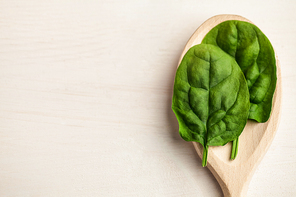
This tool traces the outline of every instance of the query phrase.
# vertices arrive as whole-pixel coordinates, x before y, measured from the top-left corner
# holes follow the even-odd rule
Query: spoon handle
[[[219,184],[223,192],[224,196],[225,197],[246,197],[249,183],[252,176],[246,171],[239,174],[239,170],[242,170],[240,169],[235,169],[227,168],[228,173],[222,173],[216,170],[209,166],[210,171],[212,172]],[[219,169],[224,169],[225,171],[225,168],[221,168]],[[225,177],[220,177],[223,176]]]
[[[244,184],[240,184],[240,182],[233,183],[231,183],[227,185],[226,186],[224,182],[223,181],[223,186],[221,185],[219,181],[218,181],[222,189],[224,196],[225,197],[246,197],[247,191],[247,187],[245,186],[249,184],[242,185]],[[235,180],[233,181],[235,182]]]

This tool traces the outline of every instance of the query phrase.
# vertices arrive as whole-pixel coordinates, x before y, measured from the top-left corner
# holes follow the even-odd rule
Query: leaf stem
[[[232,160],[234,160],[236,158],[238,151],[238,146],[239,138],[236,138],[232,143],[231,159]]]
[[[204,168],[207,164],[208,149],[208,146],[205,146],[203,150],[202,167],[203,166]]]

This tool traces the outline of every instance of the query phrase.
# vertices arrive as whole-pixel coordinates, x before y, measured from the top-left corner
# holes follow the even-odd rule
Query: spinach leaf
[[[247,121],[250,104],[249,99],[249,94],[245,78],[241,70],[233,58],[218,47],[206,44],[196,45],[189,49],[182,60],[180,65],[177,70],[175,78],[172,104],[172,108],[179,122],[179,132],[182,138],[187,141],[193,141],[201,143],[204,147],[203,154],[202,165],[206,167],[208,148],[210,146],[218,146],[223,145],[238,138],[244,128]]]
[[[275,89],[277,77],[276,76],[276,63],[274,50],[268,38],[262,33],[260,29],[251,23],[234,20],[230,20],[221,23],[212,29],[205,37],[201,43],[217,45],[219,47],[234,58],[243,72],[247,81],[250,97],[250,103],[249,118],[257,121],[258,122],[266,122],[269,118],[272,106],[272,100]]]
[[[260,29],[251,23],[234,20],[230,20],[219,24],[208,33],[203,40],[202,43],[212,44],[218,46],[233,57],[237,62],[243,71],[248,84],[250,96],[250,103],[249,118],[257,121],[258,122],[266,122],[269,118],[272,106],[272,100],[275,89],[277,77],[276,76],[276,62],[273,48],[267,37],[262,33]],[[231,157],[231,159],[235,159],[238,151],[238,137],[233,143]]]

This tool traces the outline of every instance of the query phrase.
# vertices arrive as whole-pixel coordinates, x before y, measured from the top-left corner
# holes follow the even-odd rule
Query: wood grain
[[[123,1],[89,0],[42,0],[0,0],[0,197],[83,197],[88,196],[119,197],[181,197],[223,197],[221,188],[208,168],[202,168],[200,159],[191,143],[185,141],[178,135],[178,123],[171,109],[171,97],[174,78],[180,55],[188,38],[206,19],[221,13],[231,13],[245,16],[258,25],[271,41],[277,51],[282,67],[283,99],[281,124],[270,148],[255,172],[249,185],[248,197],[261,197],[296,196],[296,145],[295,141],[296,115],[296,61],[294,57],[296,52],[296,22],[295,1],[285,1],[251,0],[245,1],[223,0],[200,1],[192,0],[185,1],[153,0],[146,1],[128,0]]]
[[[269,119],[266,123],[257,123],[249,120],[243,132],[239,138],[239,153],[236,159],[232,161],[230,160],[231,142],[224,146],[213,147],[209,147],[208,156],[208,167],[219,183],[221,187],[225,197],[245,197],[249,183],[257,166],[258,166],[271,144],[277,130],[280,120],[282,89],[280,66],[278,58],[276,56],[277,74],[277,84],[273,99],[273,105],[271,115]],[[218,15],[209,19],[205,22],[196,30],[187,43],[179,61],[179,64],[188,50],[195,45],[200,44],[205,35],[214,27],[222,22],[229,20],[237,20],[251,22],[243,17],[236,15]],[[202,158],[203,148],[201,144],[194,142],[193,143],[199,156]]]

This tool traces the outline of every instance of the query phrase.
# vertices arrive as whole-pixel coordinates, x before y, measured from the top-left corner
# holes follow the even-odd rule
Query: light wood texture
[[[0,0],[0,197],[173,197],[222,197],[223,193],[217,181],[208,168],[203,168],[192,143],[184,141],[179,135],[177,119],[171,109],[171,98],[175,74],[180,56],[188,39],[199,26],[210,17],[224,13],[241,15],[251,20],[267,35],[276,50],[281,62],[283,90],[281,123],[272,144],[255,172],[248,189],[247,197],[287,197],[296,196],[296,120],[296,57],[296,4],[294,0],[273,1],[269,0],[190,0],[186,1],[156,0],[128,0],[120,1],[98,0]]]
[[[239,138],[239,146],[238,155],[236,159],[232,161],[230,160],[231,146],[231,142],[224,146],[213,147],[209,147],[208,156],[208,167],[219,183],[223,191],[225,197],[245,197],[249,183],[257,166],[258,166],[272,142],[278,127],[280,119],[281,100],[282,88],[280,66],[278,58],[276,56],[277,72],[277,83],[276,90],[274,95],[272,112],[269,120],[265,123],[257,123],[249,120],[243,132]],[[247,19],[237,15],[218,15],[209,19],[205,22],[196,30],[187,43],[179,61],[179,64],[188,50],[195,45],[200,44],[205,35],[214,27],[220,23],[229,20],[237,20],[251,22]],[[195,148],[199,156],[202,158],[203,148],[199,143],[193,142]]]

